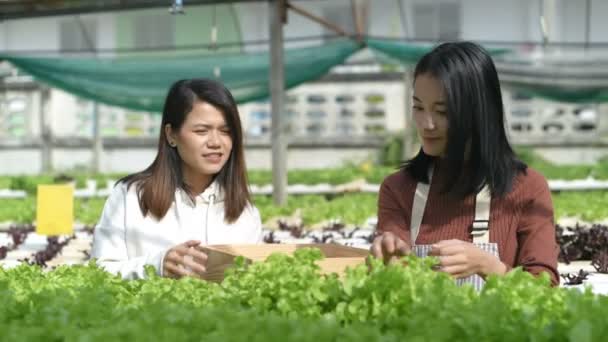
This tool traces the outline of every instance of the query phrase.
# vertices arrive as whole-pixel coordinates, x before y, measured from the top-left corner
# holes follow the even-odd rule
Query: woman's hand
[[[410,246],[404,241],[391,232],[385,232],[375,238],[372,244],[371,248],[371,252],[374,257],[384,259],[385,265],[396,259],[402,256],[408,255],[411,251]]]
[[[491,274],[497,274],[502,275],[506,273],[507,269],[506,265],[501,262],[499,258],[479,248],[471,243],[460,240],[444,240],[432,245],[429,255],[438,256],[440,261],[439,270],[447,273],[456,278],[464,278],[474,274],[484,277]]]
[[[177,279],[186,276],[191,276],[201,278],[206,271],[207,255],[194,247],[200,246],[200,241],[191,240],[175,246],[168,250],[164,257],[163,266],[163,276]]]

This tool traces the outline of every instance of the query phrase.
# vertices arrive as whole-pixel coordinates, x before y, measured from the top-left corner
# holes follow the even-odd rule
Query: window
[[[532,110],[523,108],[519,108],[511,110],[511,115],[515,117],[530,117],[532,114]]]
[[[25,136],[27,132],[28,110],[28,98],[19,96],[5,100],[4,104],[0,104],[0,109],[5,106],[6,112],[0,110],[0,127],[1,135],[12,137],[20,137]]]
[[[124,115],[125,122],[124,123],[124,133],[128,136],[143,136],[145,133],[145,129],[143,124],[145,117],[144,113],[138,112],[126,112]]]
[[[143,120],[144,118],[144,114],[139,112],[127,112],[125,116],[126,120],[129,122],[137,123],[138,122]]]
[[[384,133],[386,129],[385,129],[384,125],[380,124],[369,124],[365,125],[365,131],[370,134],[380,134]]]
[[[368,104],[373,105],[375,105],[383,103],[385,99],[383,94],[369,94],[365,96],[365,100]]]
[[[67,19],[60,22],[60,49],[62,52],[95,50],[97,47],[97,23],[92,19],[83,19],[73,18],[71,19]]]
[[[356,132],[356,128],[354,124],[347,122],[339,122],[336,126],[336,130],[338,134],[345,135],[350,135],[355,133]]]
[[[298,103],[298,96],[296,95],[288,95],[286,99],[286,104],[294,104]]]
[[[248,133],[250,136],[259,137],[268,134],[270,130],[268,125],[254,125],[250,127],[249,126]]]
[[[310,135],[314,135],[316,136],[324,134],[326,129],[324,125],[320,123],[312,123],[314,124],[309,124],[306,128],[307,133]]]
[[[91,101],[85,100],[81,98],[75,98],[76,110],[76,117],[75,128],[74,133],[78,136],[92,136],[93,130],[93,104]]]
[[[564,129],[564,125],[562,123],[558,122],[552,122],[548,123],[545,123],[542,127],[543,131],[550,133],[553,132],[559,132],[563,130]]]
[[[269,120],[271,115],[270,116],[270,112],[264,109],[259,109],[261,110],[255,110],[251,112],[250,116],[252,120],[256,121],[260,121]]]
[[[511,126],[512,131],[519,132],[524,132],[531,131],[532,129],[532,125],[529,123],[513,123]]]
[[[596,129],[597,115],[596,111],[593,109],[584,107],[574,108],[573,113],[577,121],[574,124],[574,129],[580,131],[590,131]]]
[[[337,95],[335,99],[337,103],[341,104],[345,104],[354,102],[355,100],[354,96],[345,94],[343,95]]]
[[[351,110],[344,108],[340,110],[340,117],[343,118],[353,118],[355,115],[355,113]]]
[[[321,119],[327,117],[327,113],[325,111],[321,110],[311,110],[307,112],[307,116],[312,119]]]
[[[109,136],[113,137],[115,136],[119,136],[119,129],[116,127],[103,127],[101,130],[101,135],[104,136]]]
[[[322,104],[326,102],[326,100],[325,96],[321,95],[309,95],[307,98],[307,102],[310,104]]]
[[[386,115],[385,114],[383,110],[375,109],[370,109],[372,110],[368,110],[365,112],[365,116],[369,118],[382,118]]]
[[[524,92],[514,91],[516,92],[511,93],[511,99],[515,101],[525,101],[532,100],[532,96]]]
[[[297,111],[291,108],[288,108],[285,113],[287,118],[290,120],[292,120],[298,116],[299,115]]]
[[[6,100],[7,104],[8,111],[12,114],[14,114],[18,112],[25,112],[27,108],[27,101],[23,98],[14,98],[7,101]]]

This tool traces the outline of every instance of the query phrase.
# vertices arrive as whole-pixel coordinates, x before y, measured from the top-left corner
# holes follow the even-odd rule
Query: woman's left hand
[[[456,278],[463,278],[474,274],[478,274],[483,277],[492,274],[497,274],[501,275],[506,273],[507,269],[506,265],[501,262],[499,258],[481,249],[469,242],[454,239],[452,240],[444,240],[437,243],[433,244],[429,255],[438,257],[440,261],[439,270],[447,273]]]

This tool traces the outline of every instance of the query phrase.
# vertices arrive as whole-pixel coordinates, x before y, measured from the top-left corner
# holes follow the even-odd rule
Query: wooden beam
[[[124,0],[109,0],[105,1],[93,0],[68,1],[54,0],[13,0],[7,1],[0,1],[0,21],[5,20],[12,20],[26,18],[81,14],[119,11],[156,8],[170,8],[171,2],[167,0],[132,1]],[[187,0],[184,3],[189,6],[220,4],[226,4],[238,2],[260,2],[260,0]],[[54,2],[57,5],[48,6]]]
[[[364,0],[364,4],[361,17],[362,19],[362,27],[363,35],[366,36],[368,35],[368,24],[369,16],[370,0]]]
[[[286,2],[287,7],[297,13],[308,18],[333,31],[340,35],[350,37],[351,35],[336,25],[333,24],[324,19],[309,12],[302,8],[297,6],[290,2]]]
[[[362,42],[364,34],[363,29],[362,17],[360,16],[363,14],[358,12],[358,4],[357,0],[350,0],[352,12],[353,20],[356,30],[357,42]]]

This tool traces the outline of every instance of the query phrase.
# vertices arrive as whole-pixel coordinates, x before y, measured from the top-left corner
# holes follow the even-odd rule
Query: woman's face
[[[208,179],[219,172],[225,164],[230,156],[232,148],[232,140],[228,126],[221,111],[209,103],[195,100],[192,110],[187,115],[183,125],[178,132],[174,132],[169,124],[165,128],[169,144],[175,146],[183,162],[182,167],[185,179],[190,185],[194,185],[202,179]]]
[[[423,151],[429,156],[444,157],[447,144],[448,130],[447,107],[445,101],[444,92],[443,88],[437,79],[428,74],[421,74],[416,77],[414,84],[413,107],[413,113],[418,135],[422,144]]]

